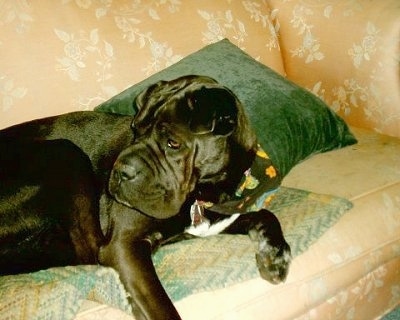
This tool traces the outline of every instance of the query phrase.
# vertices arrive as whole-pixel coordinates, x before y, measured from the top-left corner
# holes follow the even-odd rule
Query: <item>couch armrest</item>
[[[387,134],[400,137],[400,95],[399,64],[400,8],[397,0],[369,1],[336,1],[323,2],[315,0],[303,1],[268,0],[272,10],[276,12],[280,27],[280,42],[285,68],[288,78],[312,91],[323,99],[351,125],[369,128]]]

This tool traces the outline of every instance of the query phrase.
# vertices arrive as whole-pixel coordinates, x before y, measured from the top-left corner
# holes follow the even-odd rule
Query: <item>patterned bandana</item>
[[[235,193],[235,197],[227,202],[215,204],[209,202],[195,201],[191,208],[192,225],[197,225],[204,222],[203,207],[218,213],[230,215],[236,213],[243,213],[251,211],[257,211],[268,206],[279,187],[282,179],[278,171],[273,164],[267,153],[259,146],[255,158],[251,167],[244,172],[242,179]]]

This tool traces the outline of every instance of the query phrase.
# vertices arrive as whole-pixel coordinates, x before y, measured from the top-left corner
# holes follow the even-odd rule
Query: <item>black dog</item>
[[[245,170],[253,164],[257,150],[257,143],[241,105],[233,93],[210,78],[199,76],[187,76],[169,82],[161,81],[148,88],[137,97],[136,104],[139,110],[135,117],[93,112],[78,112],[29,122],[0,131],[0,274],[11,274],[31,271],[54,266],[98,263],[115,268],[118,272],[131,297],[133,312],[137,319],[179,319],[179,315],[161,285],[151,260],[151,254],[160,245],[190,237],[189,233],[206,235],[219,232],[249,234],[258,241],[257,264],[263,277],[274,284],[285,280],[290,262],[290,249],[283,236],[279,222],[271,212],[264,210],[238,215],[202,207],[200,200],[221,204],[232,198]],[[207,226],[200,233],[198,225]]]

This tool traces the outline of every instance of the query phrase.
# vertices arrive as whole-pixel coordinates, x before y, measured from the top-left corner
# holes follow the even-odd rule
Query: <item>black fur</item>
[[[196,198],[219,203],[232,197],[244,171],[252,164],[257,146],[255,133],[251,130],[240,103],[231,92],[210,78],[199,76],[187,76],[169,82],[163,81],[152,86],[139,95],[136,101],[139,111],[135,117],[92,112],[78,112],[29,122],[0,131],[0,273],[6,274],[32,271],[53,266],[87,263],[98,263],[115,268],[131,297],[134,315],[139,319],[179,319],[179,315],[161,285],[151,260],[151,253],[161,244],[190,237],[183,232],[192,223],[189,216],[190,206]],[[291,252],[284,238],[278,220],[267,209],[242,215],[223,232],[248,233],[260,244],[256,260],[262,276],[273,283],[279,283],[286,278]],[[206,211],[207,218],[213,223],[228,216]]]

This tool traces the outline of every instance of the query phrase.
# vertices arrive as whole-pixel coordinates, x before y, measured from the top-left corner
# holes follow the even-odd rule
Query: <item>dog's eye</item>
[[[170,139],[168,139],[167,144],[168,147],[172,149],[177,150],[181,147],[181,144],[178,142],[174,140]]]

